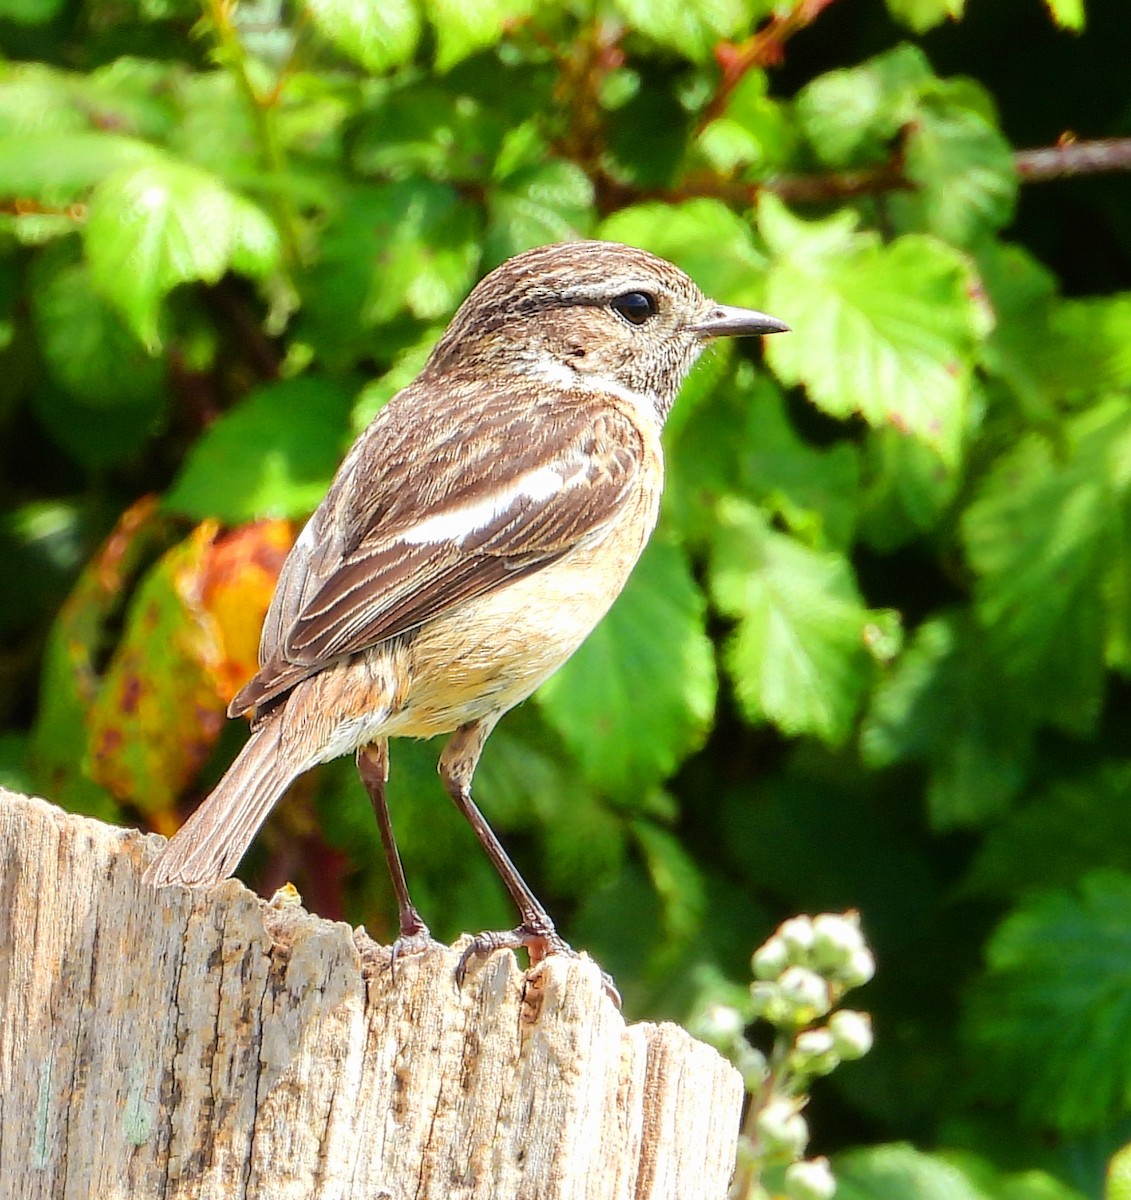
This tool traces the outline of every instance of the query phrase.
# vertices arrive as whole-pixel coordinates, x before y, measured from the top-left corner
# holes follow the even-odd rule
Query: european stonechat
[[[647,252],[613,242],[583,241],[532,249],[505,262],[476,285],[435,347],[420,375],[385,406],[352,447],[285,561],[261,634],[258,672],[229,705],[229,716],[252,712],[252,735],[228,772],[146,871],[153,884],[208,885],[232,873],[276,801],[296,777],[318,763],[352,752],[375,809],[399,907],[399,951],[429,943],[428,932],[409,896],[386,805],[389,737],[453,733],[438,762],[445,789],[471,825],[518,907],[520,923],[516,930],[479,935],[469,953],[526,945],[533,960],[568,949],[471,799],[471,780],[486,738],[502,715],[527,697],[574,652],[618,596],[656,523],[663,481],[661,429],[686,375],[707,342],[716,337],[769,334],[788,329],[771,316],[710,301],[681,269]]]

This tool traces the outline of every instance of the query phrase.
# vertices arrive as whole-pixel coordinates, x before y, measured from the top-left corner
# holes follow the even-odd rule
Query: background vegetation
[[[171,832],[229,761],[245,730],[221,714],[251,668],[259,623],[283,554],[352,437],[421,363],[430,344],[479,275],[523,247],[581,235],[627,240],[675,259],[718,299],[773,311],[796,331],[757,347],[719,348],[695,373],[669,425],[670,481],[660,530],[622,600],[574,660],[492,736],[477,783],[482,805],[568,934],[617,976],[629,1016],[687,1016],[749,977],[749,952],[790,912],[857,907],[880,968],[859,1002],[876,1014],[877,1049],[818,1088],[809,1116],[818,1150],[839,1151],[842,1196],[1024,1199],[1099,1195],[1105,1163],[1131,1130],[1131,224],[1126,167],[1131,123],[1131,17],[1122,1],[1034,0],[298,0],[0,0],[0,774],[5,782],[102,817]],[[368,804],[347,762],[296,785],[243,868],[261,891],[293,878],[311,907],[393,936],[394,912]],[[435,745],[394,745],[393,809],[417,900],[438,936],[511,924],[506,896],[434,780]]]

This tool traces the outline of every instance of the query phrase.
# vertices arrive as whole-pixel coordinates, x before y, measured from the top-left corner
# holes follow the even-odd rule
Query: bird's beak
[[[704,339],[726,336],[747,336],[789,332],[789,327],[783,322],[771,316],[755,310],[715,304],[692,329]]]

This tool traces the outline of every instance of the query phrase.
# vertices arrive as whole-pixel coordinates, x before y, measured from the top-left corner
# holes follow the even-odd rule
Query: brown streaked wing
[[[629,418],[593,393],[511,396],[497,391],[463,398],[458,421],[429,422],[419,408],[404,414],[414,429],[410,449],[400,420],[372,425],[347,477],[340,472],[315,518],[315,529],[334,529],[335,537],[319,541],[316,572],[305,561],[290,573],[288,593],[303,600],[299,612],[280,602],[278,617],[291,617],[289,628],[276,626],[277,639],[259,673],[236,699],[241,711],[280,694],[325,664],[412,629],[443,612],[555,561],[583,540],[599,534],[620,510],[640,469],[644,443]],[[489,501],[541,466],[555,468],[580,482],[544,497],[519,496],[463,539],[416,543],[403,537],[423,521]],[[325,550],[336,542],[336,562]],[[422,473],[411,470],[419,461],[427,465]]]

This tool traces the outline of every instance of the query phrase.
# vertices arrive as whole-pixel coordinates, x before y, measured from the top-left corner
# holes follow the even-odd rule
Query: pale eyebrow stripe
[[[440,512],[400,532],[396,539],[416,545],[453,541],[459,543],[504,513],[518,501],[524,499],[535,502],[543,502],[567,488],[576,486],[586,479],[585,470],[575,470],[567,478],[558,467],[542,466],[522,475],[509,487],[475,503]]]

